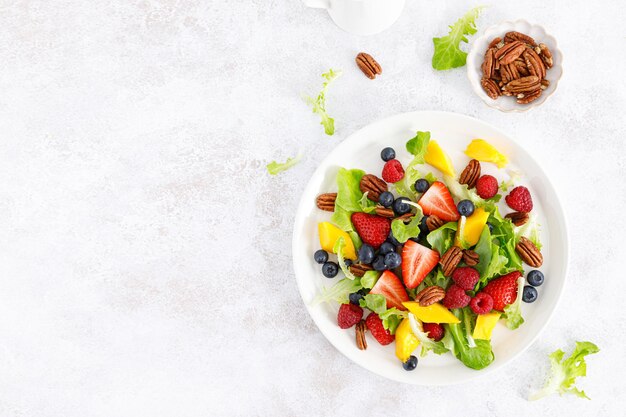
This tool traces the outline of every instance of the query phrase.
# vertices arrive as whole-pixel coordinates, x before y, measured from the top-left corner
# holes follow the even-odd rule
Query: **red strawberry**
[[[474,313],[479,314],[486,314],[490,312],[493,308],[493,303],[494,305],[493,299],[490,295],[484,292],[480,292],[473,297],[470,302],[470,307]]]
[[[399,181],[403,179],[404,175],[404,170],[401,163],[397,159],[393,159],[386,162],[383,168],[382,173],[382,177],[386,182],[390,183],[394,183]]]
[[[386,240],[390,231],[390,220],[386,218],[375,215],[357,212],[352,214],[351,218],[352,222],[355,227],[357,232],[363,241],[376,249]]]
[[[382,321],[379,316],[375,313],[370,313],[366,319],[366,323],[367,327],[375,339],[382,345],[387,345],[391,343],[395,340],[395,336],[390,334],[389,330],[384,328]]]
[[[455,284],[452,284],[447,290],[444,299],[442,300],[442,304],[449,309],[462,308],[468,305],[471,299],[471,297],[467,295],[463,289]]]
[[[472,290],[480,278],[479,274],[477,270],[471,267],[461,267],[455,269],[452,275],[452,279],[458,286],[465,290]]]
[[[428,333],[428,337],[434,340],[434,341],[438,341],[442,339],[445,333],[443,326],[437,323],[423,323],[423,332]]]
[[[385,270],[369,293],[372,294],[379,294],[384,296],[387,301],[387,308],[397,307],[400,310],[407,310],[401,303],[410,300],[403,285],[399,278],[391,271],[386,271]]]
[[[446,222],[457,221],[460,217],[453,199],[447,187],[441,182],[435,181],[422,196],[417,203],[422,207],[424,215],[435,215]]]
[[[357,324],[362,318],[363,314],[363,310],[361,307],[351,304],[342,304],[339,309],[337,318],[338,324],[340,328],[345,329],[349,328]]]
[[[499,186],[496,178],[490,175],[482,175],[478,180],[476,184],[476,189],[477,193],[481,198],[486,199],[494,197],[497,194]]]
[[[416,288],[423,280],[433,268],[437,266],[440,258],[439,253],[433,250],[419,244],[409,239],[404,245],[402,253],[402,274],[405,286],[408,288]]]
[[[524,212],[526,213],[531,211],[533,207],[532,199],[529,191],[526,187],[518,186],[511,190],[511,192],[506,196],[505,200],[508,206],[513,209],[519,212]]]
[[[517,297],[518,278],[521,277],[521,272],[515,271],[500,277],[489,282],[482,291],[492,297],[493,301],[493,309],[502,311],[506,305],[513,303]]]

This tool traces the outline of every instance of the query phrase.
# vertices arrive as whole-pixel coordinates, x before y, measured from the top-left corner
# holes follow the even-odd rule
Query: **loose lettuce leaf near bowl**
[[[308,96],[304,96],[304,99],[308,105],[312,106],[313,112],[321,116],[321,124],[323,125],[325,133],[331,137],[334,133],[334,119],[329,116],[326,110],[326,94],[331,83],[342,74],[342,70],[337,70],[329,69],[329,71],[321,75],[325,80],[321,91],[316,98]]]
[[[518,280],[517,297],[515,302],[509,305],[504,308],[504,316],[503,316],[506,320],[506,325],[509,329],[514,330],[524,323],[524,320],[522,316],[521,307],[523,295],[525,280],[522,275]]]
[[[429,233],[427,237],[427,241],[431,247],[442,255],[454,244],[455,234],[458,226],[457,222],[448,222],[439,228],[434,230]]]
[[[564,359],[565,353],[562,349],[558,349],[549,356],[550,360],[550,369],[547,381],[543,389],[531,395],[528,400],[534,401],[555,393],[560,395],[567,394],[572,394],[582,398],[590,399],[585,393],[574,386],[577,377],[586,376],[586,366],[585,357],[590,354],[594,354],[600,351],[597,345],[587,341],[576,342],[576,346],[569,358]]]
[[[276,175],[281,172],[285,171],[296,165],[301,159],[302,155],[300,154],[293,158],[288,158],[285,163],[280,163],[273,161],[266,166],[267,171],[271,175]]]
[[[462,309],[456,309],[452,312],[461,320],[461,323],[455,324],[445,324],[446,334],[450,333],[451,338],[455,346],[451,346],[450,339],[442,341],[447,348],[451,350],[460,361],[469,368],[478,370],[483,369],[493,362],[495,357],[492,350],[490,341],[486,340],[474,340],[471,336],[472,331],[473,313],[467,308]]]
[[[483,5],[470,10],[450,27],[449,35],[439,38],[433,38],[434,46],[434,51],[432,59],[432,67],[437,70],[445,70],[464,66],[466,64],[467,52],[462,51],[459,46],[461,42],[468,43],[467,35],[471,35],[475,34],[477,30],[475,22],[480,13],[484,9]]]

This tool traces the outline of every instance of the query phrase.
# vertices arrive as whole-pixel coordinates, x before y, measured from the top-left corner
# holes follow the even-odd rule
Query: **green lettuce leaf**
[[[507,271],[506,273],[517,270],[518,271],[523,272],[523,267],[521,259],[515,250],[516,242],[517,242],[512,222],[508,219],[502,218],[496,206],[494,206],[490,212],[489,221],[493,227],[492,237],[497,240],[493,240],[500,248],[500,253],[507,257]]]
[[[454,244],[454,239],[457,228],[457,222],[448,222],[439,228],[432,231],[427,235],[427,240],[431,247],[442,255]]]
[[[506,306],[504,309],[504,313],[503,317],[506,318],[506,325],[509,329],[514,330],[524,323],[524,320],[522,316],[521,306],[522,302],[522,297],[525,280],[523,276],[518,279],[517,297],[515,302]]]
[[[452,196],[457,200],[470,200],[476,207],[485,207],[486,211],[490,211],[485,206],[489,206],[489,203],[482,199],[473,189],[469,189],[467,185],[461,184],[453,177],[448,175],[444,175],[443,180],[445,184],[449,190]]]
[[[523,236],[529,239],[537,248],[541,250],[542,246],[540,239],[540,233],[541,225],[538,223],[536,214],[532,213],[529,216],[529,220],[523,225],[518,227],[514,227],[515,238],[515,242],[518,242],[521,237]]]
[[[362,197],[359,201],[359,203],[361,207],[361,211],[365,212],[366,213],[370,213],[374,212],[376,208],[376,204],[367,197],[368,193],[369,192],[365,192]]]
[[[348,296],[352,293],[359,291],[362,287],[359,279],[352,280],[345,278],[337,282],[336,284],[329,288],[323,287],[320,293],[311,303],[313,306],[323,302],[329,303],[334,301],[341,304],[349,302]]]
[[[267,170],[270,175],[276,175],[281,172],[285,171],[289,169],[298,163],[301,159],[302,155],[300,154],[293,158],[288,158],[286,162],[280,163],[273,161],[266,166]]]
[[[417,210],[410,222],[406,225],[402,220],[398,219],[392,221],[391,227],[393,235],[400,243],[404,243],[410,238],[417,237],[420,232],[419,226],[421,221],[423,217],[423,213],[421,207],[417,206]]]
[[[572,394],[582,398],[590,399],[583,391],[578,389],[574,386],[577,377],[586,376],[586,366],[585,357],[590,354],[594,354],[599,352],[599,348],[594,344],[585,340],[584,342],[576,342],[576,346],[569,358],[564,359],[565,353],[562,349],[558,349],[549,356],[550,360],[550,370],[546,384],[541,390],[531,395],[528,400],[534,401],[555,393],[560,395],[567,394]]]
[[[406,144],[406,150],[414,156],[413,160],[406,166],[404,179],[394,184],[396,192],[399,196],[403,196],[413,200],[417,200],[417,193],[415,192],[414,185],[417,179],[424,178],[428,180],[431,183],[437,180],[432,173],[423,174],[416,168],[420,165],[424,164],[425,155],[430,138],[430,132],[423,132],[417,131],[415,137],[409,140]]]
[[[416,136],[408,141],[406,144],[406,148],[408,152],[415,156],[411,164],[423,164],[425,161],[425,156],[427,149],[428,144],[430,140],[430,132],[425,132],[417,131]]]
[[[337,174],[336,180],[338,188],[335,204],[349,212],[357,212],[361,211],[360,199],[364,196],[360,189],[360,182],[365,173],[364,171],[357,169],[353,169],[349,170],[344,168],[340,168]]]
[[[509,179],[500,183],[499,188],[502,192],[506,192],[511,188],[513,188],[514,184],[518,181],[521,176],[519,172],[511,170],[509,170]]]
[[[411,329],[413,333],[417,338],[420,342],[421,349],[420,356],[422,357],[426,356],[429,351],[432,351],[436,354],[442,354],[449,351],[448,350],[442,341],[435,341],[429,338],[428,333],[424,333],[422,324],[411,312],[408,315]]]
[[[361,278],[361,284],[363,288],[371,289],[376,283],[381,274],[381,272],[373,270],[368,270]]]
[[[495,357],[489,340],[477,340],[471,339],[471,331],[470,324],[472,321],[472,317],[464,317],[468,314],[472,314],[470,310],[466,308],[464,309],[456,309],[452,311],[461,321],[461,323],[453,324],[445,324],[446,333],[449,333],[454,343],[454,347],[450,349],[450,340],[444,341],[444,345],[448,347],[463,364],[472,369],[480,370],[492,363]]]
[[[480,280],[476,287],[478,289],[484,287],[488,281],[497,276],[503,275],[509,272],[507,267],[508,259],[505,255],[501,254],[500,246],[494,243],[488,227],[485,226],[475,247],[474,250],[479,256],[479,262],[474,268],[479,272]]]
[[[386,300],[384,296],[380,294],[366,294],[360,301],[360,307],[366,308],[379,315],[387,310],[386,304]]]
[[[348,265],[346,264],[345,259],[343,254],[346,243],[343,237],[339,237],[336,241],[333,247],[333,252],[337,254],[338,259],[338,263],[340,267],[346,278],[353,280],[357,278],[349,269]]]
[[[384,328],[390,331],[391,334],[395,334],[397,327],[400,323],[407,313],[399,310],[395,307],[388,309],[386,305],[387,303],[385,297],[379,294],[366,294],[360,301],[360,307],[366,308],[379,315],[381,319]]]
[[[342,70],[337,70],[329,69],[329,71],[321,75],[325,80],[321,91],[316,98],[305,96],[304,99],[308,105],[312,106],[313,112],[321,116],[321,124],[323,125],[325,133],[331,137],[334,133],[334,119],[329,116],[326,110],[326,94],[331,83],[342,74]]]
[[[459,48],[461,42],[468,43],[467,35],[471,35],[475,34],[477,30],[475,22],[480,13],[484,7],[480,6],[470,10],[450,27],[449,35],[438,38],[433,38],[434,46],[434,53],[432,59],[432,67],[437,70],[445,70],[465,66],[467,54]]]

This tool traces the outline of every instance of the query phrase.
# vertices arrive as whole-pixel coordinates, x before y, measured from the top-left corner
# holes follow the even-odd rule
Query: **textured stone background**
[[[565,58],[565,72],[557,94],[541,108],[526,114],[503,114],[486,107],[471,91],[463,69],[439,73],[430,69],[431,41],[475,2],[410,0],[401,19],[390,29],[375,37],[356,37],[338,30],[323,11],[307,9],[298,1],[252,0],[10,1],[0,1],[0,385],[0,416],[59,416],[354,415],[586,415],[622,415],[624,408],[625,281],[623,271],[626,194],[624,161],[626,92],[623,81],[626,12],[621,1],[590,2],[553,1],[495,2],[479,21],[481,29],[505,19],[525,18],[544,25],[557,37]],[[518,360],[486,379],[447,388],[420,388],[389,382],[360,368],[338,353],[320,334],[308,316],[296,288],[290,257],[291,230],[299,194],[319,161],[345,136],[370,122],[395,113],[422,109],[448,110],[468,114],[494,124],[520,139],[552,176],[568,210],[572,248],[569,280],[560,308],[541,338]],[[589,359],[589,376],[581,383],[593,401],[554,397],[533,404],[524,400],[530,388],[540,385],[550,351],[586,338],[598,343],[603,351]],[[346,71],[331,91],[328,106],[337,123],[337,135],[328,139],[299,96],[319,89],[320,74],[331,66]],[[358,73],[352,59],[359,50],[370,51],[384,66],[384,75],[372,83]],[[300,151],[307,156],[299,166],[275,178],[267,175],[263,166],[272,159],[284,160]]]

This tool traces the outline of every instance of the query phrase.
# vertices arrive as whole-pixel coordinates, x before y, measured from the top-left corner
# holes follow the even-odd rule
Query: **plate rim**
[[[465,114],[447,111],[431,110],[419,110],[415,111],[398,113],[381,118],[371,123],[364,125],[347,136],[320,161],[303,189],[294,218],[292,234],[292,264],[296,282],[301,299],[309,315],[317,328],[334,348],[353,363],[370,372],[386,379],[410,385],[425,386],[445,386],[456,385],[478,379],[501,369],[515,361],[533,345],[544,331],[552,319],[560,304],[567,284],[570,254],[569,227],[566,214],[560,197],[550,178],[526,147],[525,147],[511,135],[487,122]],[[312,311],[312,306],[305,300],[300,278],[298,278],[298,267],[296,263],[294,253],[296,253],[299,242],[297,238],[298,225],[303,222],[307,213],[303,213],[305,202],[314,178],[318,177],[325,162],[331,155],[342,150],[348,146],[358,134],[377,125],[389,122],[397,118],[410,117],[420,115],[434,115],[465,119],[467,121],[484,125],[506,138],[522,149],[535,163],[539,169],[541,177],[545,182],[554,200],[550,202],[555,206],[561,222],[563,234],[563,281],[560,287],[553,307],[539,329],[526,344],[525,346],[503,363],[494,364],[484,369],[453,381],[437,381],[429,383],[419,379],[411,380],[403,380],[390,377],[358,362],[333,339],[319,323]]]

